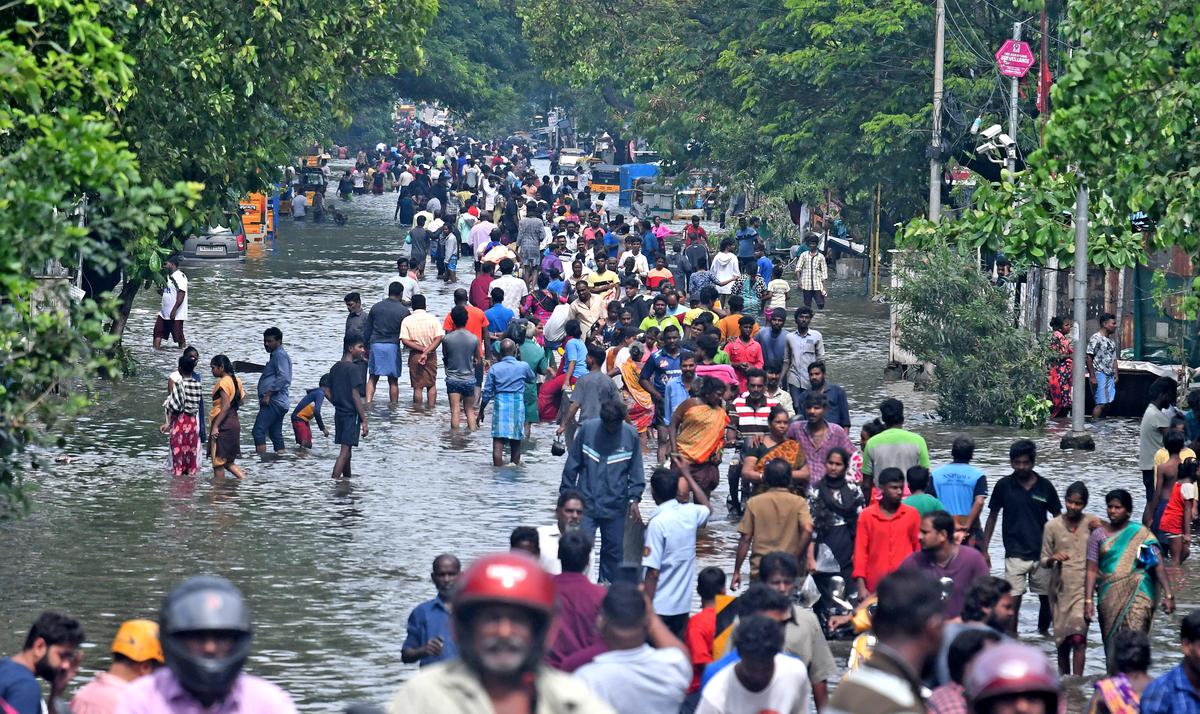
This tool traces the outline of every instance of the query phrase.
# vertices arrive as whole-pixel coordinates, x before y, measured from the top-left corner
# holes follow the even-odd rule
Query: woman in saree
[[[211,370],[216,382],[212,394],[209,429],[210,456],[215,477],[223,477],[226,469],[238,479],[244,479],[245,475],[235,462],[240,453],[240,425],[238,410],[245,397],[245,387],[234,371],[233,365],[226,355],[217,355],[210,362]]]
[[[672,450],[678,457],[676,461],[681,470],[686,470],[708,495],[719,484],[719,469],[729,417],[723,406],[723,397],[727,386],[717,378],[697,376],[693,396],[683,401],[673,412],[670,427]]]
[[[1153,678],[1147,674],[1151,663],[1151,644],[1147,634],[1143,632],[1126,630],[1118,634],[1115,640],[1116,674],[1095,682],[1095,692],[1089,704],[1088,714],[1137,714],[1140,710],[1140,697]]]
[[[161,433],[170,435],[170,447],[172,471],[175,476],[195,475],[199,468],[200,436],[200,415],[203,389],[200,382],[193,377],[198,355],[193,352],[185,351],[178,361],[178,371],[170,376],[168,396],[164,402],[165,419],[160,428]]]
[[[766,464],[775,459],[782,459],[792,465],[792,491],[800,495],[806,495],[809,477],[809,470],[805,455],[798,442],[785,436],[790,422],[787,411],[784,407],[778,405],[771,408],[768,418],[768,432],[762,436],[758,443],[744,445],[741,476],[743,483],[752,488],[755,494],[766,489],[763,480],[763,472]]]
[[[1051,321],[1052,331],[1049,344],[1051,355],[1051,363],[1048,382],[1049,397],[1052,404],[1051,416],[1059,416],[1070,411],[1072,402],[1073,344],[1071,338],[1072,320],[1068,317],[1055,316]]]
[[[1114,673],[1116,665],[1115,648],[1116,634],[1128,630],[1148,632],[1151,626],[1156,606],[1160,599],[1167,614],[1174,611],[1174,599],[1165,570],[1161,565],[1162,554],[1158,542],[1148,528],[1131,519],[1133,505],[1130,493],[1123,489],[1115,489],[1105,495],[1109,523],[1092,531],[1087,547],[1087,570],[1085,584],[1085,612],[1089,621],[1098,613],[1109,674]]]
[[[643,447],[646,445],[648,431],[653,421],[654,407],[651,395],[640,385],[640,372],[644,355],[642,345],[635,343],[629,347],[629,356],[619,367],[621,386],[620,394],[627,408],[629,421],[638,431]]]

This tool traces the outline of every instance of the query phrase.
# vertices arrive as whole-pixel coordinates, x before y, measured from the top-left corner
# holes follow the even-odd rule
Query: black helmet
[[[239,590],[224,578],[209,576],[194,576],[177,587],[165,599],[160,616],[160,633],[166,664],[184,689],[206,706],[223,699],[229,693],[249,654],[252,635],[249,611]],[[200,632],[216,632],[234,636],[235,645],[227,655],[216,657],[207,657],[192,653],[184,639],[187,634]]]

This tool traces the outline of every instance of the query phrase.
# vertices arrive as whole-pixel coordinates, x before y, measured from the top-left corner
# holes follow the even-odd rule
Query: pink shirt
[[[112,714],[116,709],[118,702],[130,683],[119,677],[106,672],[100,672],[93,680],[79,690],[70,703],[70,708],[73,714]]]
[[[182,688],[168,668],[163,667],[152,675],[138,679],[129,684],[116,709],[117,714],[296,714],[296,709],[288,694],[275,685],[260,678],[243,673],[238,676],[230,693],[223,701],[206,708]]]

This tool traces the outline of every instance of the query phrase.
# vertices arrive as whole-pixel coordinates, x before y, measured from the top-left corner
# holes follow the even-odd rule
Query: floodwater
[[[83,620],[90,639],[82,681],[107,664],[107,647],[120,620],[155,616],[163,594],[191,573],[223,574],[244,589],[254,611],[255,645],[249,670],[277,682],[292,694],[302,711],[333,712],[352,701],[382,703],[416,669],[399,661],[407,615],[414,605],[434,595],[428,576],[433,557],[448,550],[466,559],[505,547],[512,527],[550,523],[563,460],[549,455],[553,427],[537,425],[522,467],[493,468],[488,426],[471,435],[450,433],[444,390],[431,413],[413,409],[405,375],[397,408],[378,401],[370,408],[370,435],[355,453],[353,481],[336,483],[328,477],[337,448],[317,433],[314,451],[260,460],[252,455],[253,402],[242,410],[245,481],[171,478],[166,472],[166,440],[158,432],[166,375],[174,368],[175,350],[153,351],[149,338],[160,297],[150,290],[140,296],[125,336],[139,369],[126,381],[97,388],[93,407],[72,426],[60,453],[71,461],[35,475],[35,513],[0,530],[0,653],[16,652],[32,619],[44,608],[60,609]],[[187,333],[206,363],[213,354],[262,362],[261,330],[278,325],[294,363],[293,404],[340,356],[345,293],[359,290],[368,306],[381,297],[404,238],[391,219],[394,198],[366,196],[340,206],[350,218],[347,226],[284,222],[278,241],[254,248],[245,263],[188,267],[192,295]],[[827,310],[812,323],[825,336],[831,380],[846,386],[855,426],[873,417],[880,399],[898,395],[908,405],[909,425],[928,439],[934,464],[946,462],[955,430],[932,418],[933,399],[903,383],[882,381],[888,329],[886,307],[866,301],[859,279],[834,283]],[[1102,513],[1101,496],[1109,488],[1128,488],[1140,502],[1141,481],[1136,466],[1137,423],[1114,419],[1096,427],[1096,453],[1062,452],[1057,445],[1065,423],[1032,434],[1004,428],[976,428],[977,460],[993,481],[1006,472],[1007,447],[1016,437],[1034,438],[1040,450],[1038,469],[1061,489],[1080,479],[1092,489],[1091,513]],[[726,517],[723,485],[714,496],[716,512],[700,543],[701,563],[732,568],[737,525]],[[1155,630],[1155,673],[1178,662],[1178,617],[1159,616]],[[434,314],[445,315],[453,288],[429,279],[422,285]],[[1034,634],[1036,609],[1026,602],[1020,625],[1024,638],[1050,652],[1051,644]],[[1104,658],[1094,626],[1087,673],[1101,674]],[[1183,613],[1195,607],[1194,575],[1188,574],[1178,596]],[[1074,711],[1089,682],[1072,681]],[[999,534],[992,546],[992,562],[1003,563]],[[459,283],[472,278],[466,263]],[[250,391],[257,375],[245,376]]]

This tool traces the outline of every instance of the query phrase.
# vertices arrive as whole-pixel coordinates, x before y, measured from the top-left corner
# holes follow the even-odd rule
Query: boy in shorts
[[[342,359],[333,366],[328,374],[329,398],[335,409],[335,441],[341,448],[331,475],[335,478],[352,476],[351,467],[352,448],[358,445],[360,435],[365,438],[368,433],[367,419],[363,405],[364,375],[358,362],[363,358],[365,351],[362,338],[354,336],[346,340]]]
[[[318,427],[326,438],[330,434],[321,417],[321,409],[325,400],[330,398],[329,381],[329,374],[321,376],[318,388],[310,389],[293,410],[291,417],[296,442],[303,449],[312,449],[312,440],[311,421],[315,419]]]

